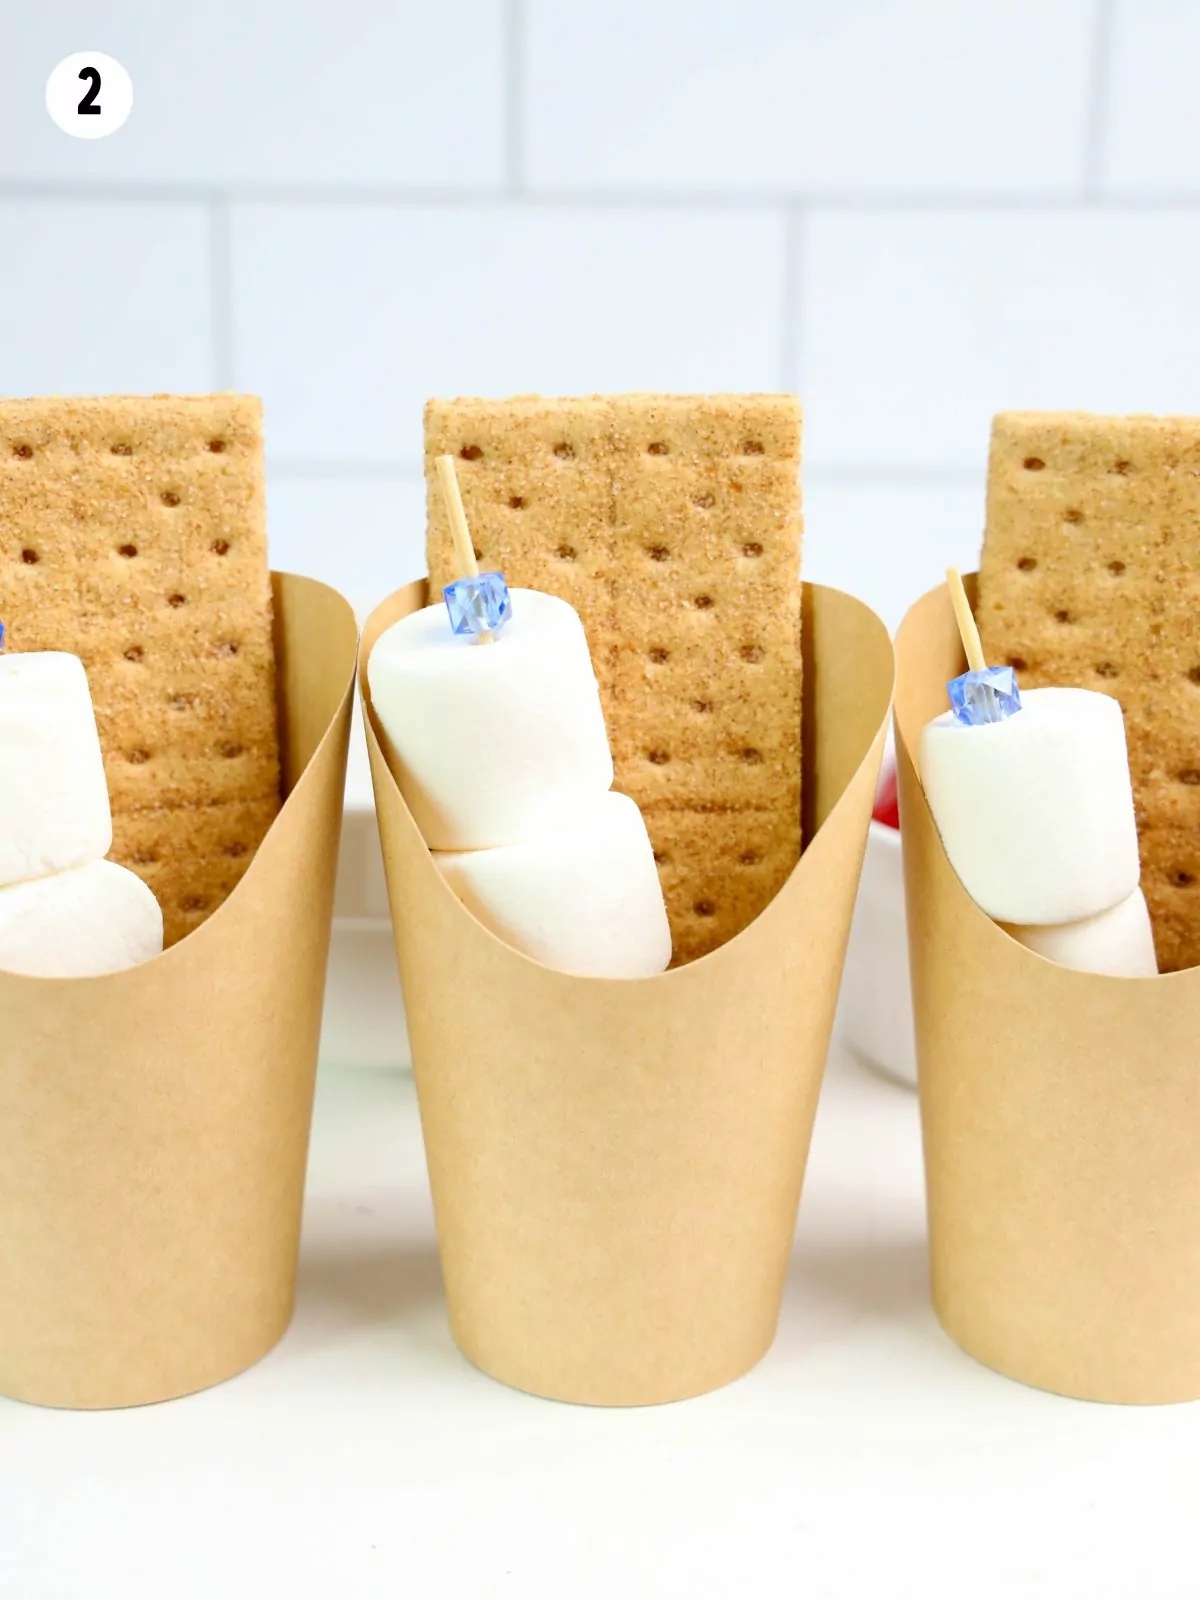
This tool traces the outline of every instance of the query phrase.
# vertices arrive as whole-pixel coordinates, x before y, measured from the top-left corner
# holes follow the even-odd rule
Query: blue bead
[[[0,653],[3,653],[5,646],[5,627],[2,621],[0,621]]]
[[[951,681],[947,686],[953,713],[959,722],[969,727],[1003,721],[1021,709],[1021,704],[1015,674],[1011,667],[989,667],[978,671],[969,671]]]
[[[485,572],[476,578],[468,577],[461,578],[446,586],[443,592],[453,631],[457,635],[475,635],[499,631],[511,617],[511,599],[503,574],[499,572]]]

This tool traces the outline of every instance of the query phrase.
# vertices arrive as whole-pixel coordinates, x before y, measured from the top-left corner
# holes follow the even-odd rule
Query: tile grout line
[[[232,272],[229,205],[227,196],[216,192],[208,201],[210,252],[209,266],[211,331],[214,367],[214,387],[221,392],[234,387],[234,364],[232,301]]]
[[[1083,196],[1093,202],[1100,198],[1106,162],[1108,126],[1111,106],[1111,80],[1113,35],[1115,23],[1115,0],[1095,0],[1085,130],[1083,177]]]
[[[777,214],[782,207],[799,208],[806,213],[831,212],[952,214],[966,212],[997,214],[1020,210],[1065,213],[1098,210],[1114,213],[1200,211],[1200,189],[1138,193],[1109,190],[1089,196],[1076,189],[1048,193],[902,192],[891,195],[867,191],[671,191],[521,190],[519,195],[501,188],[409,187],[249,184],[223,186],[219,194],[226,205],[358,206],[401,209],[505,209],[515,203],[534,208],[592,211]],[[215,191],[206,186],[39,181],[0,179],[0,200],[184,205],[211,202]]]
[[[524,52],[525,32],[522,0],[505,0],[503,15],[503,165],[507,198],[514,199],[522,197],[525,189],[524,160]]]
[[[803,207],[791,204],[784,213],[783,258],[783,281],[781,285],[779,375],[781,391],[788,393],[799,393],[802,338],[802,311],[804,300],[804,287],[801,271],[801,261],[805,218]]]

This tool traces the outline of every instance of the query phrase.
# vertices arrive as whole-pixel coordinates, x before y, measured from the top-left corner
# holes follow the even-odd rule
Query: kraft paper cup
[[[479,1368],[513,1387],[551,1398],[602,1406],[676,1401],[729,1383],[755,1364],[772,1344],[884,738],[893,678],[891,645],[883,625],[864,605],[836,591],[806,586],[805,743],[806,849],[792,876],[755,922],[727,945],[690,965],[641,981],[578,978],[549,970],[504,945],[467,913],[442,880],[390,773],[370,703],[365,661],[382,630],[426,599],[422,583],[395,594],[367,621],[360,661],[368,740],[452,1332],[462,1352]]]
[[[291,1314],[355,671],[356,625],[350,606],[332,590],[306,579],[275,574],[278,690],[286,801],[243,879],[209,921],[159,957],[129,971],[80,981],[0,977],[0,1393],[61,1408],[121,1407],[166,1399],[217,1384],[259,1360],[283,1335]]]
[[[946,588],[925,595],[909,612],[897,637],[896,733],[935,1311],[950,1337],[983,1364],[1030,1385],[1067,1396],[1112,1402],[1157,1403],[1200,1398],[1200,969],[1150,978],[1124,979],[1077,972],[1048,962],[1007,937],[969,898],[945,856],[914,765],[922,726],[947,706],[945,684],[966,667]]]

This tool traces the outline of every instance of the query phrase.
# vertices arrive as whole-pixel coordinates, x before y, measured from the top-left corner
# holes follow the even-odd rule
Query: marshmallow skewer
[[[954,567],[947,567],[946,574],[952,605],[967,659],[968,667],[971,671],[982,672],[987,670],[980,637],[959,571]]]
[[[444,454],[436,458],[435,465],[440,486],[446,503],[456,557],[461,574],[471,577],[479,577],[479,570],[467,522],[452,456]]]
[[[449,853],[435,851],[432,858],[452,891],[483,925],[512,947],[554,969],[578,975],[609,978],[649,977],[666,969],[671,959],[671,936],[653,850],[641,813],[632,799],[611,790],[579,803],[574,812],[543,828],[523,842],[499,848]]]
[[[1035,953],[1052,962],[1079,970],[1120,977],[1145,977],[1157,975],[1156,954],[1151,921],[1143,893],[1139,889],[1106,911],[1067,924],[1022,926],[1001,924],[1009,935]]]
[[[85,670],[78,657],[64,652],[0,653],[0,887],[101,860],[112,847],[112,821],[101,746]]]
[[[0,971],[37,978],[83,978],[115,973],[149,960],[163,950],[163,916],[155,895],[137,875],[112,861],[101,859],[46,876],[0,887]]]
[[[439,483],[446,505],[460,578],[447,590],[456,590],[461,583],[464,587],[464,598],[474,599],[470,585],[480,585],[481,577],[462,500],[453,459],[450,455],[444,454],[436,458],[435,465]],[[484,645],[494,643],[493,631],[487,627],[473,631],[473,640]],[[451,598],[447,592],[448,606]],[[452,620],[455,613],[451,607]]]
[[[523,843],[574,816],[582,804],[610,790],[613,766],[597,683],[584,630],[575,609],[555,596],[520,588],[510,594],[502,572],[479,572],[451,456],[437,457],[436,469],[454,537],[457,566],[465,575],[444,587],[445,611],[434,603],[397,621],[378,638],[366,668],[372,699],[388,743],[393,774],[427,844],[435,851],[484,850]],[[464,646],[481,639],[501,647],[482,654]]]
[[[392,751],[394,775],[425,841],[433,850],[476,850],[521,843],[572,817],[585,802],[605,793],[613,783],[613,764],[597,684],[583,626],[573,608],[553,595],[517,588],[513,593],[513,614],[492,649],[480,652],[447,627],[444,607],[430,606],[404,617],[381,635],[368,658],[368,681],[374,707]]]
[[[952,566],[946,572],[951,600],[968,663],[968,671],[947,685],[954,716],[964,725],[975,726],[999,722],[1019,711],[1021,701],[1012,667],[987,667],[980,638],[959,572]]]
[[[1051,687],[1026,690],[1016,712],[976,723],[948,711],[930,721],[921,732],[919,765],[924,791],[948,859],[970,897],[993,920],[1025,926],[1069,923],[1106,911],[1137,890],[1140,875],[1138,845],[1122,712],[1114,698],[1089,690]]]
[[[137,876],[105,858],[112,845],[111,811],[100,743],[85,670],[80,658],[65,652],[5,653],[5,626],[0,627],[0,971],[34,977],[88,977],[126,969],[162,952],[164,919],[154,894]]]
[[[932,719],[921,732],[919,766],[926,797],[949,861],[969,895],[990,918],[1013,927],[1013,937],[1062,964],[1137,974],[1146,971],[1148,926],[1138,919],[1138,844],[1122,712],[1116,699],[1090,690],[1045,687],[1020,694],[1011,668],[987,667],[958,572],[948,568],[949,589],[970,667],[947,685],[952,710]],[[1039,928],[1059,930],[1045,938],[1032,931]],[[1125,913],[1113,914],[1127,900]]]
[[[613,762],[586,635],[576,610],[554,595],[519,588],[510,595],[502,572],[479,572],[451,455],[436,458],[437,479],[447,510],[460,577],[442,590],[452,628],[433,604],[398,620],[378,638],[366,665],[372,700],[390,748],[388,758],[398,785],[448,887],[482,924],[511,947],[558,971],[607,978],[640,978],[664,971],[672,956],[670,931],[649,833],[634,801],[612,792]],[[462,637],[500,646],[483,654],[463,647]]]

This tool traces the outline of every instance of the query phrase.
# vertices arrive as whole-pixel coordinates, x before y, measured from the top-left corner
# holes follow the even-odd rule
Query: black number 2
[[[78,115],[91,114],[98,115],[102,114],[102,109],[96,102],[101,88],[101,79],[99,71],[94,67],[89,66],[81,70],[78,75],[81,81],[90,81],[90,87],[77,107]]]

